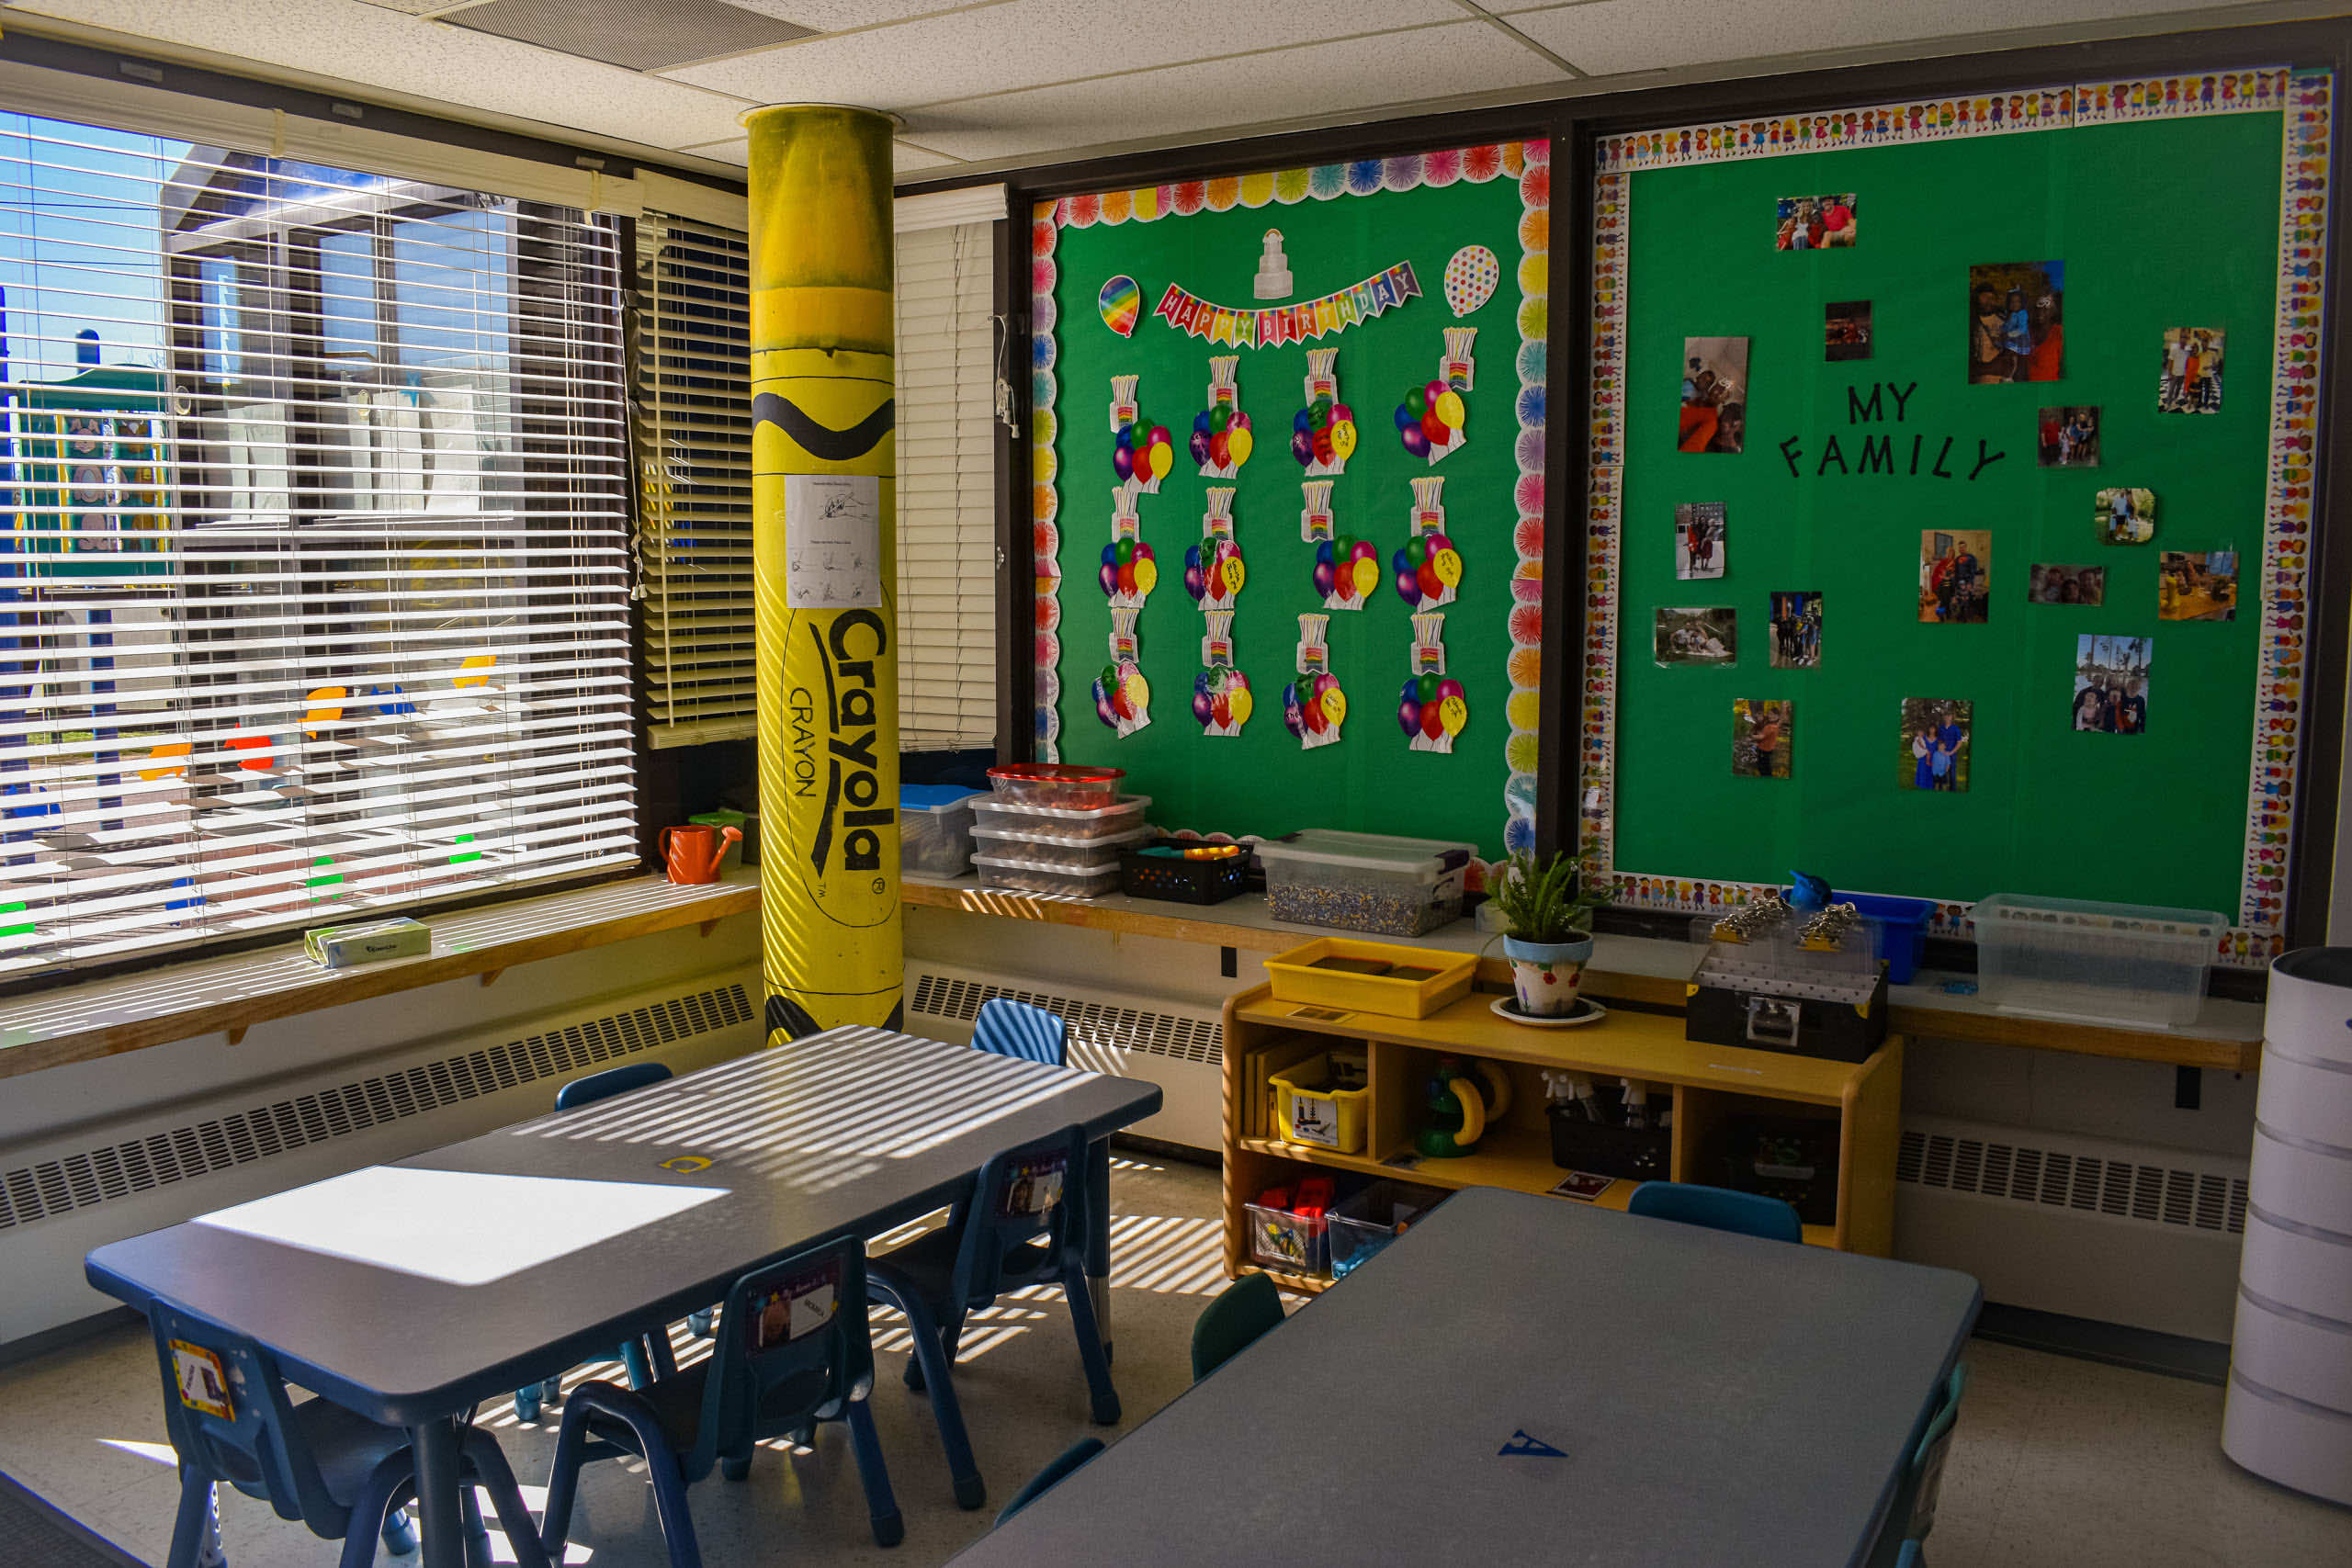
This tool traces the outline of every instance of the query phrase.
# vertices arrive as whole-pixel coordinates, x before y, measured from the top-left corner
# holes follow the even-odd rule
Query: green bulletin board
[[[1895,106],[1811,122],[1705,128],[1612,142],[1600,174],[1595,398],[1615,419],[1597,446],[1592,554],[1613,605],[1612,690],[1587,714],[1584,842],[1635,907],[1704,909],[1806,869],[1848,890],[1939,899],[1950,931],[1973,900],[1996,891],[2212,908],[2239,927],[2236,955],[2260,962],[2279,928],[2292,758],[2307,503],[2307,460],[2312,353],[2278,354],[2302,299],[2293,247],[2318,228],[2286,129],[2290,91],[2318,110],[2324,149],[2327,80],[2249,73],[2246,99],[2205,100],[2213,78],[2055,89],[1990,120],[1986,103]],[[2062,261],[2063,368],[2056,381],[1969,384],[1972,265]],[[1677,450],[1685,337],[1748,339],[1744,450]],[[2143,734],[2079,733],[2072,718],[2080,635],[2154,637]],[[1984,624],[1922,624],[1922,532],[1988,531],[1991,543]],[[1900,719],[1905,698],[1962,699],[1973,705],[1964,791],[1917,791]],[[2159,555],[2165,551],[2236,551],[2240,593],[2230,621],[2159,618]],[[2228,334],[2217,413],[2158,412],[2165,330],[2216,327]],[[1730,606],[1738,617],[1736,662],[1664,667],[1654,659],[1656,609]],[[1793,702],[1787,778],[1734,774],[1734,700]],[[1851,194],[1852,247],[1775,251],[1780,198]],[[2039,466],[2040,409],[2081,404],[2101,410],[2097,468]],[[1819,666],[1772,668],[1772,593],[1822,593]],[[1722,502],[1721,578],[1678,580],[1676,505]],[[2120,485],[2156,492],[2155,536],[2142,546],[2102,543],[2096,492]],[[2034,563],[2105,567],[2102,604],[2028,603]],[[1870,357],[1826,358],[1825,308],[1870,301]]]
[[[1271,836],[1317,826],[1469,840],[1489,860],[1532,840],[1540,581],[1548,168],[1544,147],[1510,144],[1072,197],[1041,206],[1035,224],[1039,756],[1124,767],[1126,790],[1152,796],[1151,821],[1173,829]],[[1331,486],[1335,531],[1374,546],[1381,579],[1361,610],[1329,612],[1329,662],[1348,698],[1340,741],[1307,750],[1284,725],[1283,691],[1295,680],[1300,615],[1325,610],[1313,579],[1317,547],[1301,536],[1305,470],[1289,449],[1312,348],[1337,348],[1338,400],[1353,411],[1358,446]],[[1135,375],[1144,421],[1172,432],[1175,465],[1158,488],[1133,502],[1159,576],[1136,619],[1140,665],[1150,685],[1149,725],[1122,739],[1098,718],[1091,683],[1109,660],[1110,603],[1097,577],[1114,518],[1112,378]],[[1393,556],[1410,537],[1414,476],[1442,477],[1446,532],[1464,560],[1456,601],[1442,608],[1447,674],[1464,684],[1469,714],[1450,754],[1409,749],[1397,713],[1411,659],[1413,607],[1394,589]],[[1248,676],[1255,709],[1238,737],[1209,737],[1192,711],[1205,618],[1183,583],[1186,550],[1202,541],[1207,489],[1229,484],[1246,580],[1233,608],[1234,664]],[[1294,305],[1408,264],[1420,294],[1314,341],[1240,344],[1194,335],[1153,313],[1172,284],[1197,299],[1249,310]],[[1393,411],[1439,373],[1447,327],[1476,328],[1464,445],[1434,465],[1401,446]],[[1187,447],[1196,413],[1208,407],[1212,355],[1238,355],[1238,406],[1250,416],[1255,449],[1234,479],[1204,479]],[[1498,258],[1499,279],[1489,299],[1458,316],[1443,285],[1450,261],[1474,244]],[[1105,323],[1099,295],[1119,275],[1137,282],[1142,311],[1128,337]],[[1265,301],[1253,289],[1269,229],[1280,230],[1294,288]]]

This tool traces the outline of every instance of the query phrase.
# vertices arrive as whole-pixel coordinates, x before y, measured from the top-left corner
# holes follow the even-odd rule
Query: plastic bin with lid
[[[1458,918],[1463,901],[1467,864],[1476,852],[1474,844],[1329,829],[1308,829],[1257,844],[1257,856],[1266,874],[1269,910],[1276,919],[1395,936],[1418,936]]]
[[[1037,864],[1074,868],[1090,867],[1154,836],[1152,829],[1139,827],[1129,832],[1104,838],[1075,838],[1061,834],[976,827],[972,831],[977,854],[1019,860]]]
[[[2230,925],[2219,912],[1996,893],[1974,904],[1971,913],[1977,942],[1980,991],[1986,1001],[2005,1010],[2170,1028],[2193,1023],[2201,1005],[2209,968]]]
[[[1117,889],[1120,867],[1115,856],[1089,863],[1064,865],[1021,857],[983,854],[974,856],[974,863],[986,888],[1074,898],[1092,898]]]
[[[957,877],[968,869],[973,851],[971,801],[983,792],[965,786],[944,784],[902,784],[899,793],[902,871],[907,874],[941,878]]]
[[[1042,806],[1088,807],[1108,804],[1116,796],[1125,770],[1089,765],[1046,763],[1002,764],[988,770],[993,793],[1012,799]]]
[[[1063,807],[1031,804],[1000,793],[976,796],[972,803],[976,828],[1000,830],[1028,831],[1077,840],[1100,840],[1121,837],[1143,827],[1150,798],[1147,795],[1126,795],[1106,800],[1106,804],[1086,807]]]

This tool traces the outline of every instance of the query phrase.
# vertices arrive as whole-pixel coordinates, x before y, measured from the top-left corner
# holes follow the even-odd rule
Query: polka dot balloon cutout
[[[1456,318],[1468,315],[1485,304],[1493,295],[1500,280],[1500,266],[1495,253],[1485,246],[1473,244],[1455,252],[1444,272],[1443,293]]]

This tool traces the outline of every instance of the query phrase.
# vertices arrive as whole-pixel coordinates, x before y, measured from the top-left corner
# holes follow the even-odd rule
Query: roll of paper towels
[[[2270,976],[2247,1213],[2222,1445],[2234,1461],[2273,1482],[2352,1506],[2352,948],[2313,948],[2288,953],[2273,963]]]

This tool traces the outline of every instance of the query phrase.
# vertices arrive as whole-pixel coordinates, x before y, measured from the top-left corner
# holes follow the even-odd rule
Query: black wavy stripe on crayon
[[[755,425],[762,423],[774,424],[793,442],[814,457],[827,462],[847,462],[866,455],[895,427],[895,399],[886,400],[856,425],[837,431],[817,422],[789,400],[773,392],[756,394],[752,406]]]

